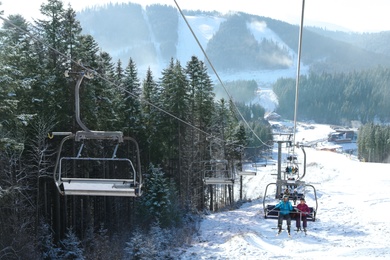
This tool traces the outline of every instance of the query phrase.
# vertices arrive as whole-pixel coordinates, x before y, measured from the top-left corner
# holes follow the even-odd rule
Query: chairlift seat
[[[132,162],[126,158],[97,158],[75,157],[62,157],[59,161],[59,166],[58,179],[56,179],[56,183],[62,195],[76,195],[99,196],[114,196],[135,197],[141,195],[141,188],[136,179],[137,177]],[[129,170],[131,169],[132,173],[129,178],[123,179],[114,179],[90,178],[62,177],[63,171],[63,160],[74,161],[103,161],[124,162],[129,165]]]
[[[62,178],[62,181],[60,187],[64,195],[79,195],[102,196],[123,196],[132,197],[139,196],[140,190],[140,186],[132,179],[105,179],[83,178]]]
[[[238,175],[252,176],[256,176],[257,174],[257,172],[255,171],[240,171],[239,170]]]
[[[230,178],[204,178],[204,182],[206,185],[211,184],[234,184],[234,179]]]
[[[256,168],[265,167],[267,166],[267,163],[252,163],[252,167]]]

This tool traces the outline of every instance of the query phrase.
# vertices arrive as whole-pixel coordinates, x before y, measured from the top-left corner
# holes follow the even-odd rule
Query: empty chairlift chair
[[[83,130],[75,133],[65,132],[53,132],[52,136],[59,135],[65,136],[61,141],[54,170],[54,179],[59,192],[64,195],[116,196],[129,197],[136,197],[141,195],[142,181],[139,150],[138,144],[135,139],[128,137],[124,137],[122,132],[118,131],[91,131],[80,121],[79,94],[79,87],[84,77],[90,78],[91,74],[82,72],[84,73],[76,73],[78,78],[75,90],[76,112],[76,117],[77,121]],[[74,140],[70,145],[79,146],[76,155],[69,156],[65,155],[66,151],[73,150],[68,146],[64,149],[68,140]],[[135,160],[135,164],[128,158],[131,153],[131,158]],[[90,154],[94,154],[94,156],[87,156]]]
[[[204,163],[204,172],[203,177],[204,183],[207,185],[220,184],[234,184],[234,179],[232,175],[232,173],[228,168],[228,164],[227,160],[211,160]]]

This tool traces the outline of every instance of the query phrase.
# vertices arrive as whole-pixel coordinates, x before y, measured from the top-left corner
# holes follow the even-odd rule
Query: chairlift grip
[[[84,146],[84,143],[82,143],[79,149],[78,153],[76,157],[79,158],[81,155],[82,150]]]
[[[113,159],[116,158],[116,154],[118,147],[119,144],[116,144],[114,149],[112,157]]]

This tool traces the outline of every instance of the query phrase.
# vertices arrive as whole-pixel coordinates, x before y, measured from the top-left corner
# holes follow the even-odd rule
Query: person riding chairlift
[[[283,200],[281,201],[276,205],[274,209],[280,209],[278,219],[278,233],[281,233],[282,227],[282,223],[284,219],[286,220],[287,224],[287,231],[290,236],[291,218],[290,214],[293,210],[293,207],[290,201],[289,202],[289,197],[288,195],[284,195]]]
[[[297,205],[298,214],[296,216],[296,226],[297,230],[295,231],[302,231],[301,226],[301,222],[302,220],[303,227],[303,231],[306,232],[307,224],[307,215],[310,214],[310,209],[306,203],[305,204],[305,199],[302,197],[300,200],[300,204]]]

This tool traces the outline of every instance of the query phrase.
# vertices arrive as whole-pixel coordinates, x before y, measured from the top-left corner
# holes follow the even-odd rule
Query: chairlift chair
[[[271,185],[275,185],[276,189],[274,199],[278,201],[282,199],[284,195],[284,191],[293,187],[297,190],[295,193],[291,191],[288,195],[290,200],[297,201],[301,199],[306,197],[306,188],[312,188],[314,196],[313,198],[315,202],[315,207],[309,207],[311,213],[307,216],[307,220],[311,221],[315,221],[318,205],[316,190],[314,186],[310,184],[305,183],[302,179],[306,173],[306,154],[304,149],[301,145],[304,157],[303,170],[303,175],[296,179],[290,179],[284,174],[282,178],[281,169],[281,146],[284,141],[278,141],[278,168],[277,181],[273,183],[270,183],[266,186],[264,195],[263,200],[264,218],[278,218],[279,210],[274,208],[276,204],[266,204],[266,199],[268,196],[268,189]],[[297,187],[304,189],[299,191],[298,191]],[[293,215],[297,213],[291,213]],[[294,203],[294,208],[296,208]]]
[[[223,184],[234,184],[234,179],[231,173],[232,172],[228,170],[227,164],[228,164],[227,160],[211,160],[204,163],[204,165],[203,180],[206,185]]]
[[[142,195],[142,178],[138,143],[132,137],[124,137],[122,132],[118,131],[91,131],[80,120],[79,88],[84,77],[91,78],[92,73],[89,71],[75,74],[79,75],[75,88],[76,120],[83,130],[74,133],[68,132],[53,132],[51,137],[56,136],[65,136],[61,141],[54,170],[54,181],[61,195],[66,195],[108,196],[136,197]],[[85,145],[86,142],[95,143],[104,141],[111,142],[113,147],[109,156],[91,157],[84,155]],[[63,155],[64,149],[64,144],[69,140],[73,140],[80,145],[76,156],[67,156]],[[90,179],[89,174],[81,173],[86,169],[77,170],[74,166],[85,163],[92,163],[94,169],[100,172]],[[119,155],[119,151],[130,145],[135,148],[135,152],[136,168],[130,159]],[[110,165],[114,169],[118,169],[122,171],[119,178],[106,178],[103,165]],[[68,167],[73,167],[73,174],[69,174]],[[67,77],[71,72],[67,72],[65,74]],[[79,167],[83,169],[89,167]]]
[[[304,192],[302,192],[295,194],[289,194],[289,200],[299,201],[302,198],[307,198],[306,194],[307,194],[306,188],[309,187],[313,189],[313,190],[315,206],[309,206],[310,212],[308,216],[307,214],[307,220],[315,222],[318,205],[316,191],[313,185],[307,184],[306,183],[297,181],[296,184],[300,184],[304,188]],[[275,183],[271,183],[266,186],[265,193],[263,199],[264,218],[277,219],[279,214],[279,209],[275,209],[276,203],[272,204],[266,204],[267,193],[269,186],[273,185],[277,186],[278,185],[284,186],[281,184]],[[294,203],[293,207],[295,211],[289,214],[293,215],[298,214],[296,209],[296,205]],[[280,194],[277,198],[277,200],[282,200],[284,194]]]

